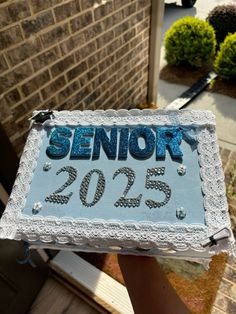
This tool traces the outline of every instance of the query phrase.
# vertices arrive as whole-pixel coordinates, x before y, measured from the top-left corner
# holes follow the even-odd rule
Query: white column
[[[159,70],[160,64],[161,43],[162,39],[162,29],[164,13],[164,0],[152,0],[151,17],[150,45],[149,66],[149,72],[148,95],[148,104],[152,103],[157,104],[158,87],[158,83],[160,68]]]

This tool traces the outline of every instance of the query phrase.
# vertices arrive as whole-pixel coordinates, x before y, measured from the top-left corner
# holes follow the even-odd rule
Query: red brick
[[[65,101],[67,99],[74,93],[78,90],[79,90],[80,86],[79,81],[76,81],[74,82],[68,86],[58,94],[58,99],[59,103],[61,103]]]
[[[31,2],[33,9],[34,13],[36,13],[43,10],[51,7],[57,4],[62,2],[64,0],[31,0]]]
[[[123,42],[125,43],[130,41],[135,35],[135,29],[133,29],[135,28],[131,29],[123,35]]]
[[[137,7],[138,11],[140,9],[142,9],[150,5],[151,4],[151,0],[140,0],[138,1],[137,2]]]
[[[102,26],[100,22],[98,22],[87,29],[83,31],[84,35],[87,40],[90,40],[102,33],[103,29],[102,30]]]
[[[136,27],[137,31],[137,33],[142,33],[140,32],[144,31],[146,32],[144,38],[148,37],[150,31],[149,28],[150,24],[150,20],[148,19],[145,20]]]
[[[72,36],[67,40],[62,42],[60,45],[61,51],[64,56],[72,50],[83,45],[86,41],[86,40],[83,33],[79,33]]]
[[[18,1],[14,3],[8,3],[10,4],[1,8],[0,9],[0,27],[4,27],[29,16],[30,16],[30,10],[28,2],[25,0],[21,0],[23,1]]]
[[[104,46],[108,43],[113,40],[114,36],[114,31],[112,30],[110,31],[108,31],[103,34],[96,40],[98,49]]]
[[[9,117],[10,115],[11,117],[11,112],[10,108],[7,104],[4,98],[0,98],[0,121],[2,121]]]
[[[118,38],[116,39],[108,45],[106,49],[107,53],[107,55],[109,55],[118,49],[119,49],[122,44],[122,42],[121,38]]]
[[[8,66],[5,59],[4,55],[2,55],[4,54],[0,55],[0,73],[1,73],[8,69]]]
[[[82,103],[83,99],[89,94],[89,88],[90,87],[86,86],[85,87],[79,90],[73,97],[68,100],[67,101],[68,105],[69,103],[72,104],[73,106],[77,104],[78,104],[78,105]]]
[[[76,109],[74,108],[73,108],[75,104],[70,101],[66,101],[66,102],[59,104],[59,107],[58,105],[57,110],[72,110],[72,107],[74,111]]]
[[[94,12],[95,20],[99,20],[100,19],[111,13],[112,13],[113,7],[113,1],[109,1],[104,4],[98,4],[100,5],[96,8],[95,8]]]
[[[95,66],[93,65],[97,63],[106,57],[106,49],[104,48],[102,49],[101,49],[93,54],[92,56],[88,58],[88,63],[89,67]]]
[[[118,9],[126,5],[131,1],[129,0],[114,0],[114,8],[117,9]]]
[[[54,23],[54,19],[51,10],[50,11],[46,11],[38,14],[35,18],[33,18],[26,20],[22,21],[22,23],[21,24],[24,31],[26,37],[28,37],[35,34],[51,25],[55,24]]]
[[[19,25],[15,25],[17,26],[13,26],[5,30],[0,32],[0,49],[4,49],[9,47],[14,44],[19,43],[23,38]]]
[[[92,23],[93,19],[92,18],[92,13],[93,12],[90,11],[86,12],[73,19],[72,19],[70,23],[72,32],[75,32],[82,29],[88,25]]]
[[[13,106],[22,99],[21,98],[21,97],[18,90],[16,88],[12,90],[4,95],[4,98],[6,102],[9,107]]]
[[[29,77],[32,73],[32,71],[30,66],[28,63],[24,63],[5,75],[0,77],[0,93],[4,92],[23,80]]]
[[[126,31],[129,30],[129,21],[124,21],[124,22],[115,28],[115,36],[117,37]]]
[[[82,11],[83,10],[85,10],[94,6],[97,2],[96,0],[81,0]]]
[[[94,77],[98,75],[99,71],[97,65],[94,66],[94,67],[87,72],[82,76],[79,79],[81,86],[82,87],[88,84],[92,81]],[[94,84],[93,87],[94,89]]]
[[[98,89],[94,91],[88,96],[84,99],[85,106],[87,106],[95,102],[96,99],[101,95],[100,90],[101,89]]]
[[[136,0],[135,2],[126,7],[122,9],[123,18],[126,18],[132,14],[135,13],[136,9]]]
[[[116,58],[119,59],[126,54],[129,50],[129,43],[127,43],[127,44],[123,46],[118,50],[116,52]]]
[[[57,60],[60,56],[59,48],[58,47],[54,47],[42,53],[36,57],[32,59],[32,61],[33,67],[35,71],[39,70],[46,66],[47,66],[51,63]]]
[[[42,47],[39,39],[35,37],[32,37],[31,39],[19,46],[7,52],[7,55],[10,62],[13,66],[19,63],[20,63],[28,58],[41,51],[42,49]]]
[[[91,55],[95,50],[96,52],[96,42],[94,41],[90,43],[89,43],[86,45],[82,47],[78,50],[75,53],[75,57],[77,62],[80,62],[87,57],[88,59],[89,55]]]
[[[117,11],[119,12],[116,12],[106,18],[101,22],[104,30],[106,30],[121,22],[123,19],[122,15],[122,11]]]
[[[11,119],[3,123],[2,125],[8,137],[10,137],[17,133],[17,127],[15,123],[15,120],[13,116],[11,116]]]
[[[51,72],[53,77],[57,76],[57,75],[61,74],[71,67],[75,62],[74,60],[74,56],[73,54],[69,56],[58,62],[51,67]]]
[[[131,27],[137,24],[143,20],[144,16],[144,12],[142,11],[140,12],[139,12],[133,16],[132,17],[131,16],[129,20],[130,24],[130,28]]]
[[[84,61],[82,62],[78,65],[72,69],[67,73],[67,77],[69,81],[75,78],[80,76],[83,72],[87,70],[87,63]]]
[[[68,24],[66,22],[65,24],[58,26],[46,33],[41,35],[41,37],[43,44],[45,48],[49,47],[58,42],[66,38],[69,34]]]
[[[21,89],[24,95],[27,96],[34,92],[35,91],[40,88],[47,83],[50,79],[49,71],[47,70],[39,74],[33,78],[32,78],[27,82],[21,86]]]
[[[61,76],[50,84],[41,90],[42,95],[44,100],[46,100],[48,98],[63,87],[66,83],[64,76]]]
[[[115,56],[113,55],[111,55],[104,60],[105,61],[100,62],[98,66],[99,66],[99,68],[100,72],[101,72],[107,68],[112,64],[113,64],[115,60]]]
[[[55,7],[54,10],[57,22],[63,20],[76,14],[81,11],[79,2],[78,0],[74,0],[69,2],[68,2],[59,6]]]
[[[42,104],[39,109],[46,110],[46,109],[53,110],[58,104],[57,100],[55,96],[52,97],[45,102],[43,103]]]
[[[12,110],[15,120],[21,119],[24,116],[28,114],[28,116],[30,116],[32,111],[39,105],[40,105],[41,101],[39,94],[38,93],[25,100],[16,107],[15,106]]]

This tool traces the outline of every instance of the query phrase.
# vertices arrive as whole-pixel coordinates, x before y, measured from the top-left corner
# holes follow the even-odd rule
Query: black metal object
[[[231,234],[230,230],[226,227],[224,227],[207,238],[201,241],[201,245],[204,247],[210,246],[209,247],[219,244],[218,243],[218,242],[223,240],[229,238]]]
[[[31,120],[32,120],[37,123],[42,123],[42,124],[47,120],[52,118],[53,112],[54,111],[41,111],[31,118]]]
[[[211,81],[217,77],[217,74],[214,72],[212,71],[207,74],[207,75],[203,77],[195,83],[187,90],[176,99],[168,105],[165,109],[175,109],[175,110],[184,108],[186,106],[198,95],[209,85]]]
[[[198,0],[181,0],[182,4],[183,7],[188,8],[192,8],[196,2]]]

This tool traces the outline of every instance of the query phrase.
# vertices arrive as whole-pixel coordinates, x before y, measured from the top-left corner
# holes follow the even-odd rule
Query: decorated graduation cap
[[[226,251],[234,255],[234,239],[231,229],[225,192],[224,178],[215,131],[215,118],[210,111],[139,110],[128,110],[87,111],[36,111],[32,119],[31,128],[21,159],[17,177],[7,206],[0,223],[0,237],[18,240],[22,239],[35,246],[51,248],[98,252],[117,252],[125,254],[157,255],[207,259],[221,251]]]

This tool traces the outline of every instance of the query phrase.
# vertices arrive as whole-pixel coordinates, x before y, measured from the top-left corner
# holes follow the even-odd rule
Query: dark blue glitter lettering
[[[156,158],[161,158],[165,157],[166,153],[166,148],[168,148],[170,153],[172,157],[177,158],[184,156],[180,148],[180,145],[183,137],[181,129],[177,128],[170,128],[164,127],[162,128],[157,128],[156,131]]]
[[[50,146],[47,147],[46,152],[49,157],[54,158],[61,158],[65,157],[68,153],[70,148],[70,140],[67,138],[70,138],[72,134],[70,128],[66,127],[57,127],[52,133],[50,139]]]
[[[91,137],[93,137],[94,133],[94,129],[92,128],[83,127],[79,128],[76,128],[75,131],[72,146],[70,158],[82,158],[89,159],[91,154],[91,148],[89,147],[90,145]]]
[[[124,128],[120,130],[120,141],[119,148],[118,159],[127,159],[128,147],[129,128]]]
[[[102,144],[102,146],[104,151],[109,159],[115,159],[116,157],[117,137],[117,128],[112,128],[110,131],[110,140],[104,128],[99,128],[101,127],[97,128],[96,128],[94,140],[93,155],[93,159],[99,159],[100,153],[100,148]]]
[[[153,153],[155,146],[155,137],[151,129],[146,127],[138,127],[134,129],[133,129],[130,135],[129,146],[129,150],[132,156],[139,159],[146,159],[150,157]],[[138,141],[139,137],[143,138],[145,142],[145,148],[140,149]]]

